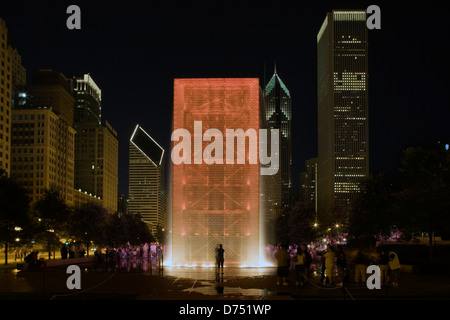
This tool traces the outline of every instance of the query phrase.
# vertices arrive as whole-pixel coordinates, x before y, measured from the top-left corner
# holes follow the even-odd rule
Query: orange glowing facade
[[[174,79],[174,105],[173,130],[184,129],[190,132],[191,137],[192,153],[184,155],[191,160],[178,164],[172,164],[172,261],[173,265],[182,264],[199,265],[215,263],[215,249],[218,244],[222,244],[225,250],[225,265],[257,264],[259,259],[259,199],[260,171],[259,162],[250,162],[249,137],[244,144],[239,144],[237,138],[233,141],[235,162],[226,161],[226,148],[225,135],[227,129],[258,130],[260,126],[260,93],[259,80],[255,78],[211,78],[209,79]],[[218,140],[221,136],[208,137],[208,129],[223,133],[223,160],[210,164],[205,163],[205,151],[212,142]],[[202,122],[201,137],[198,131],[194,134],[194,122]],[[198,164],[199,140],[202,146],[203,158],[201,164]],[[245,154],[245,164],[238,164],[236,156]],[[174,141],[173,146],[177,145],[179,142]],[[216,149],[215,156],[219,153]]]

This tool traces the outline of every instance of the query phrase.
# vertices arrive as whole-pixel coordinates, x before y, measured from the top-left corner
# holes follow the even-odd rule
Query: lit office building
[[[133,133],[129,143],[129,189],[128,212],[132,214],[140,214],[142,218],[148,225],[154,236],[157,236],[157,227],[166,228],[166,211],[164,177],[164,149],[141,127],[137,125]]]
[[[300,174],[300,200],[302,204],[306,207],[310,208],[314,208],[315,212],[317,212],[317,181],[318,169],[317,171],[318,165],[317,158],[313,158],[305,161],[305,171]]]
[[[80,78],[74,77],[73,83],[74,113],[74,127],[77,132],[75,142],[75,189],[79,189],[95,195],[101,198],[103,202],[103,207],[110,212],[115,212],[117,208],[118,182],[118,144],[117,133],[107,121],[101,122],[101,107],[102,93],[100,89],[93,79],[90,74],[85,74]]]
[[[75,128],[77,132],[75,138],[75,189],[85,191],[101,198],[103,202],[103,207],[111,213],[117,211],[118,177],[118,144],[117,133],[107,121],[101,126],[95,122],[75,122]]]
[[[319,212],[327,212],[331,209],[337,207],[346,210],[355,196],[360,190],[359,183],[369,175],[369,120],[368,91],[368,31],[366,25],[366,10],[346,11],[334,11],[328,13],[317,36],[318,58],[318,191],[318,204]]]
[[[10,160],[11,152],[10,154],[11,142],[11,110],[12,88],[12,60],[9,54],[7,35],[8,31],[5,22],[0,18],[0,44],[1,42],[0,51],[1,70],[0,77],[0,169],[4,169],[8,175],[10,172]]]
[[[74,148],[75,130],[49,108],[35,108],[29,109],[13,110],[12,121],[11,175],[26,191],[32,202],[39,200],[43,196],[45,189],[57,188],[66,204],[72,206],[74,202]]]
[[[49,69],[44,69],[38,71],[33,74],[32,83],[33,104],[37,107],[46,107],[51,109],[71,126],[73,127],[74,121],[74,107],[73,88],[73,84],[71,80],[66,78],[62,73]]]

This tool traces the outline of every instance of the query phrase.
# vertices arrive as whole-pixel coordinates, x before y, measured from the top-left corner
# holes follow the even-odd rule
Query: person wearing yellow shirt
[[[388,266],[389,270],[389,274],[391,281],[391,285],[395,287],[398,287],[398,282],[400,274],[400,262],[397,254],[393,251],[389,251],[388,255],[389,259]]]
[[[302,287],[304,285],[305,273],[305,268],[306,256],[304,252],[302,251],[300,247],[298,247],[293,259],[295,263],[296,283],[297,287],[300,284]]]

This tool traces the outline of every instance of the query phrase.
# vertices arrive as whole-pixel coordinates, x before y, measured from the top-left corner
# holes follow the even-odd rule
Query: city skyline
[[[255,7],[242,4],[242,10],[236,12],[231,4],[222,8],[207,5],[200,13],[181,5],[161,5],[121,8],[84,3],[79,4],[82,14],[82,30],[68,30],[65,26],[67,4],[50,5],[25,2],[25,7],[19,4],[2,4],[1,11],[8,28],[8,37],[21,56],[30,81],[30,73],[47,67],[60,71],[68,78],[90,72],[102,90],[102,114],[118,132],[119,146],[119,193],[128,193],[128,139],[137,120],[169,151],[171,130],[172,80],[181,77],[259,77],[262,83],[267,83],[275,61],[280,76],[292,94],[293,124],[293,192],[299,192],[298,174],[303,171],[306,160],[317,156],[317,104],[316,37],[326,12],[336,9],[365,9],[370,3],[356,3],[345,5],[297,5],[282,2],[279,7]],[[445,122],[449,112],[443,95],[448,84],[445,73],[449,68],[440,39],[448,33],[442,13],[430,8],[400,8],[380,2],[382,30],[369,30],[370,57],[369,76],[371,89],[370,106],[371,129],[370,172],[386,171],[396,173],[401,149],[413,145],[449,140]],[[284,46],[271,49],[258,46],[262,39],[273,38],[276,34]],[[415,29],[409,20],[420,13],[421,18]],[[146,14],[154,19],[142,19]]]

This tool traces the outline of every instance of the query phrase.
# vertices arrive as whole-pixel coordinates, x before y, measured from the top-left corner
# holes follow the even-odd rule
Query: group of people
[[[126,245],[115,248],[106,248],[104,253],[96,251],[96,254],[99,259],[99,262],[103,264],[105,268],[114,270],[121,269],[128,269],[132,263],[136,264],[140,262],[152,263],[153,259],[156,265],[162,264],[162,260],[164,255],[165,247],[161,245],[151,244],[145,243],[138,246],[131,246],[129,242]]]
[[[68,244],[63,244],[60,250],[62,259],[65,259],[70,258],[68,259],[77,258],[83,258],[86,254],[86,250],[83,245],[76,244],[72,242],[69,246]]]
[[[305,279],[309,277],[310,267],[312,262],[312,258],[310,253],[307,249],[305,245],[297,246],[290,254],[288,251],[288,246],[284,245],[278,248],[274,255],[277,261],[277,285],[283,284],[284,285],[288,285],[287,280],[289,276],[289,271],[291,263],[291,257],[295,267],[296,285],[300,285],[302,286],[306,283]]]
[[[350,267],[353,267],[354,273],[354,282],[358,285],[366,285],[367,276],[366,272],[369,265],[378,265],[380,269],[381,284],[385,285],[389,284],[395,287],[398,287],[400,272],[400,262],[397,254],[393,250],[377,248],[377,255],[370,254],[359,248],[356,253],[349,260],[342,245],[328,245],[325,250],[314,253],[307,249],[305,245],[297,246],[293,248],[286,245],[277,247],[274,253],[277,263],[277,285],[288,285],[289,273],[291,269],[295,270],[296,285],[303,286],[310,275],[311,265],[315,255],[318,257],[317,261],[321,269],[321,281],[323,285],[332,285],[343,286],[344,281],[350,281]]]
[[[360,248],[357,250],[355,255],[348,261],[342,246],[330,246],[321,254],[322,258],[322,280],[324,285],[336,283],[337,286],[342,286],[343,282],[350,279],[349,264],[353,265],[354,277],[354,282],[357,286],[361,285],[365,286],[367,278],[367,269],[369,265],[377,265],[380,269],[380,281],[383,286],[389,284],[395,287],[398,287],[400,272],[400,262],[397,253],[392,250],[388,249],[377,248],[376,254],[372,254]],[[337,277],[336,282],[334,276],[334,269],[335,265],[337,269]]]
[[[24,262],[27,264],[29,269],[41,268],[39,267],[44,266],[45,266],[45,261],[42,259],[38,259],[39,251],[32,251],[24,258]]]
[[[366,253],[363,250],[359,249],[353,261],[355,270],[355,284],[366,284],[366,270],[369,265],[378,265],[380,269],[380,281],[383,286],[389,284],[394,287],[398,287],[399,282],[400,270],[401,267],[399,258],[396,252],[390,249],[378,248],[375,256],[370,256]]]

